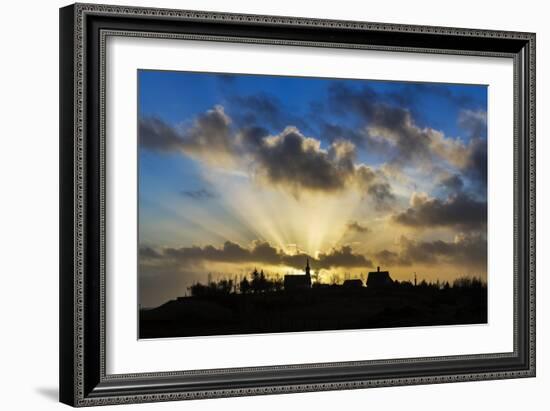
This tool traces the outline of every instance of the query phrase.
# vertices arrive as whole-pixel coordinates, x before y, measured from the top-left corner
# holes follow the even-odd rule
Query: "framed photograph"
[[[81,406],[528,377],[535,377],[535,34],[528,33],[81,4],[60,9],[60,214],[60,400],[68,405]]]

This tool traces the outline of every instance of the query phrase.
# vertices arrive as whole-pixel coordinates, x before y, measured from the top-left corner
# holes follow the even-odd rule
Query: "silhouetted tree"
[[[340,278],[338,274],[334,274],[334,272],[330,277],[330,281],[332,285],[335,285],[339,283],[340,282]]]
[[[278,277],[273,280],[272,281],[272,289],[275,291],[280,291],[283,289],[284,285],[283,280],[280,278]]]
[[[264,292],[268,290],[268,282],[265,275],[263,271],[259,272],[255,269],[252,274],[252,276],[251,287],[254,293],[260,293]]]
[[[482,288],[484,285],[480,278],[472,277],[459,277],[453,281],[453,288]]]
[[[248,294],[251,290],[251,286],[249,281],[246,276],[241,280],[239,287],[241,293],[244,294]]]
[[[411,288],[413,287],[413,283],[411,281],[405,280],[400,282],[394,281],[394,284],[398,285],[405,288]]]
[[[270,288],[270,283],[267,279],[265,275],[263,270],[262,269],[260,273],[259,284],[260,292],[265,292],[269,290]]]
[[[204,285],[200,283],[196,283],[189,287],[188,288],[188,289],[192,296],[198,297],[202,297],[208,295],[208,289],[209,287]]]
[[[192,296],[199,297],[208,297],[226,295],[230,294],[233,288],[233,280],[223,279],[216,282],[211,280],[208,285],[204,285],[200,283],[196,283],[189,287],[188,289]]]
[[[230,294],[233,287],[233,281],[229,279],[223,279],[218,282],[219,283],[213,283],[215,284],[215,288],[218,294]]]
[[[256,268],[255,268],[253,272],[252,273],[251,285],[251,289],[253,293],[257,293],[260,292],[260,275]]]

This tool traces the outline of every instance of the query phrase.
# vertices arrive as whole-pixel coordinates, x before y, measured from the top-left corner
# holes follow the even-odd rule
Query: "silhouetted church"
[[[309,259],[308,257],[305,269],[305,274],[285,275],[284,280],[284,290],[297,290],[310,289],[312,284],[311,281]]]
[[[378,266],[376,271],[368,273],[367,283],[367,287],[372,288],[376,288],[383,287],[392,286],[394,283],[390,276],[388,271],[380,271],[380,267]]]

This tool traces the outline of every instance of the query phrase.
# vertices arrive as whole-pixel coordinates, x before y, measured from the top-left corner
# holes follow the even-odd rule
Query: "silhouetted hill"
[[[326,286],[293,292],[276,291],[254,294],[230,294],[196,297],[184,297],[168,302],[157,308],[140,311],[140,338],[177,337],[192,336],[308,331],[397,327],[487,323],[487,287],[462,287],[442,289],[431,287],[395,287],[378,289]]]

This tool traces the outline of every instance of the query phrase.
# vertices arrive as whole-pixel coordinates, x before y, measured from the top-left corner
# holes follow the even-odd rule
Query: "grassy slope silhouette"
[[[170,301],[156,308],[140,310],[139,327],[139,338],[152,338],[287,332],[355,329],[445,325],[466,324],[481,324],[487,322],[487,286],[478,280],[461,279],[450,285],[431,284],[423,282],[417,286],[407,283],[396,283],[392,286],[379,288],[365,287],[346,287],[339,285],[314,285],[311,289],[290,291],[282,289],[267,289],[255,292],[239,293],[229,287],[218,287],[216,283],[206,286],[198,294]]]

